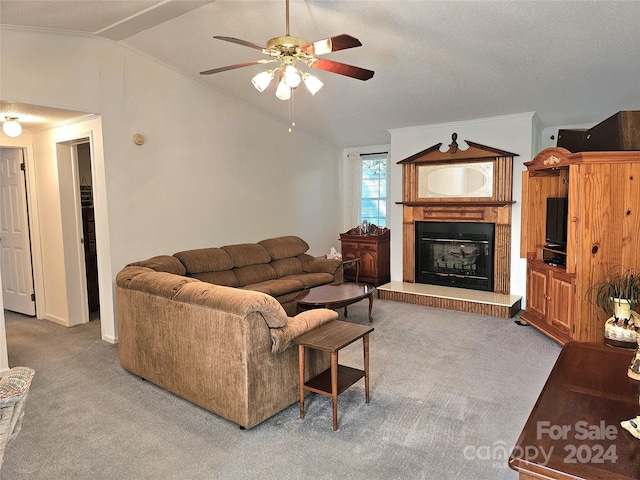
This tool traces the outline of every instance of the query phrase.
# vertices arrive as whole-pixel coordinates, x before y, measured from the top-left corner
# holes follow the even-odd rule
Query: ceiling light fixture
[[[13,117],[5,116],[6,121],[3,124],[2,129],[7,136],[12,137],[18,137],[22,132],[22,127],[18,121],[18,117]]]

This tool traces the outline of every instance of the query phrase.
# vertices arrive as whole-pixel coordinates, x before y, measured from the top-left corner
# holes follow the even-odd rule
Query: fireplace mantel
[[[452,202],[455,206],[469,206],[467,205],[476,206],[480,205],[485,206],[497,206],[499,207],[514,204],[514,201],[487,201],[480,200],[476,201],[472,201],[464,202],[460,201]],[[425,206],[433,207],[442,206],[442,202],[418,201],[413,202],[394,202],[398,205],[404,205],[412,207],[416,207]]]
[[[511,246],[512,174],[513,158],[518,155],[465,140],[469,148],[461,151],[456,141],[458,135],[454,133],[448,151],[440,152],[441,142],[398,162],[402,165],[403,177],[402,201],[397,203],[403,205],[403,282],[415,282],[415,223],[423,221],[434,222],[483,222],[495,224],[494,292],[506,294],[510,293],[510,268]],[[459,177],[466,169],[473,174],[472,188],[467,187]],[[430,183],[429,175],[435,172],[435,180]],[[446,169],[452,169],[451,175],[447,176]],[[454,193],[448,194],[449,186]]]

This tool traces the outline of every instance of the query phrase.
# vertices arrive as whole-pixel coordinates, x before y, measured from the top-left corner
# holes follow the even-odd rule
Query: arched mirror
[[[424,165],[418,167],[418,198],[491,198],[493,194],[493,162],[477,162],[475,163],[464,163],[441,165]]]

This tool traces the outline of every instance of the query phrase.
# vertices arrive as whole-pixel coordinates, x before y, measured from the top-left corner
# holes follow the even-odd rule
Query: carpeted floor
[[[345,479],[517,479],[517,473],[508,468],[506,459],[526,420],[559,353],[559,346],[530,327],[520,327],[510,320],[380,300],[374,300],[374,331],[371,335],[371,403],[365,405],[363,380],[339,396],[339,430],[331,431],[331,399],[313,394],[308,398],[306,419],[300,420],[298,403],[247,431],[126,372],[118,362],[117,347],[101,340],[99,320],[70,329],[48,322],[5,312],[10,366],[27,365],[37,370],[29,395],[22,432],[6,449],[3,479],[297,479],[302,478]],[[361,341],[341,351],[340,362],[361,368],[362,356]],[[349,307],[349,320],[367,324],[367,301]]]

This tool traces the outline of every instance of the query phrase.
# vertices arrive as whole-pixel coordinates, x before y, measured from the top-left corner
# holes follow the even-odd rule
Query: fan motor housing
[[[297,37],[289,36],[282,36],[270,39],[267,43],[267,49],[271,49],[279,51],[284,54],[285,53],[296,53],[303,46],[309,43],[305,40]]]

